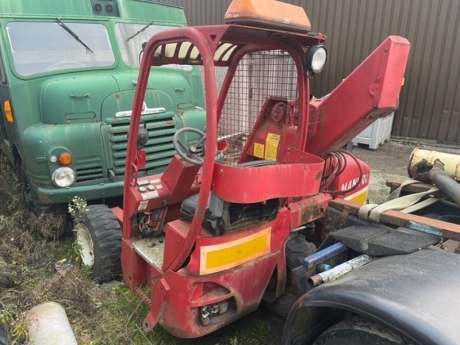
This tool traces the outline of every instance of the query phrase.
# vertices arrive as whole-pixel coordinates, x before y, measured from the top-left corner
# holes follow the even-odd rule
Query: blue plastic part
[[[319,273],[327,271],[331,269],[332,267],[332,266],[328,264],[322,263],[317,266],[316,271]]]
[[[333,245],[319,251],[303,259],[303,266],[308,269],[314,267],[318,264],[323,262],[340,253],[346,251],[348,247],[340,242],[338,242]]]

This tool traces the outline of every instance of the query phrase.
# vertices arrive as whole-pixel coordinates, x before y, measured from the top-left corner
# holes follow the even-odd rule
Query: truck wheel
[[[24,174],[23,187],[23,193],[24,201],[27,207],[27,209],[38,217],[43,213],[47,214],[52,212],[51,205],[47,205],[43,204],[38,200],[38,196],[35,192],[30,185],[29,181]]]
[[[43,213],[47,214],[52,212],[52,205],[46,205],[40,202],[36,193],[33,189],[31,185],[27,176],[26,170],[22,163],[20,163],[19,170],[20,180],[23,185],[23,197],[27,208],[38,217]]]
[[[348,318],[332,326],[316,339],[313,345],[386,345],[391,345],[402,344],[409,345],[410,343],[391,330],[381,325],[375,323],[361,316],[357,316]]]
[[[91,270],[91,278],[96,282],[100,283],[112,280],[120,276],[121,272],[121,243],[122,231],[118,221],[110,209],[105,205],[91,205],[86,208],[83,218],[83,221],[75,226],[77,242],[80,246],[80,256],[82,263]]]
[[[24,185],[24,189],[23,193],[25,202],[28,209],[38,217],[39,216],[43,213],[48,214],[52,212],[52,209],[50,205],[46,205],[41,203],[38,199],[38,197],[35,191],[31,188],[29,184],[28,183]]]

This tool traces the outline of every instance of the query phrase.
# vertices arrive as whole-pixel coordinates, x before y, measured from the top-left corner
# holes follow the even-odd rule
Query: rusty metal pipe
[[[374,257],[370,256],[366,254],[362,254],[362,255],[341,264],[327,271],[320,273],[309,278],[309,282],[312,286],[316,287],[324,283],[336,280],[350,272],[354,269],[362,266],[374,260]]]
[[[460,206],[460,185],[449,176],[442,170],[434,175],[433,180],[433,184],[437,186],[446,196]]]

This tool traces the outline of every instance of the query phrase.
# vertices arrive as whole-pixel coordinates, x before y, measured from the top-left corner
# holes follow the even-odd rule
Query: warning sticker
[[[153,191],[151,191],[144,193],[141,194],[143,200],[147,200],[155,198],[158,198],[159,196],[158,192],[155,190]]]
[[[256,157],[264,159],[264,144],[254,143],[254,151],[253,155]]]
[[[264,158],[268,160],[276,160],[277,158],[277,150],[280,139],[280,134],[268,133],[266,141],[266,147],[265,154]]]
[[[138,208],[138,211],[142,211],[146,209],[148,205],[148,201],[141,201]]]

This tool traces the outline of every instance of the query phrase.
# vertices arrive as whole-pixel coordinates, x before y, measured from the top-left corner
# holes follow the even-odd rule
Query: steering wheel
[[[76,67],[86,67],[86,65],[81,62],[77,61],[72,61],[68,60],[70,61],[61,61],[53,64],[49,66],[45,69],[45,72],[62,69],[67,68],[69,68],[73,66]]]
[[[198,151],[198,147],[201,145],[203,152],[204,150],[204,141],[206,137],[205,133],[198,129],[191,127],[185,127],[175,132],[173,139],[173,145],[176,151],[181,158],[190,163],[199,166],[201,166],[203,162],[203,158],[202,158],[197,155]],[[191,132],[200,135],[201,137],[198,142],[193,145],[187,147],[180,141],[179,136],[187,132]]]

